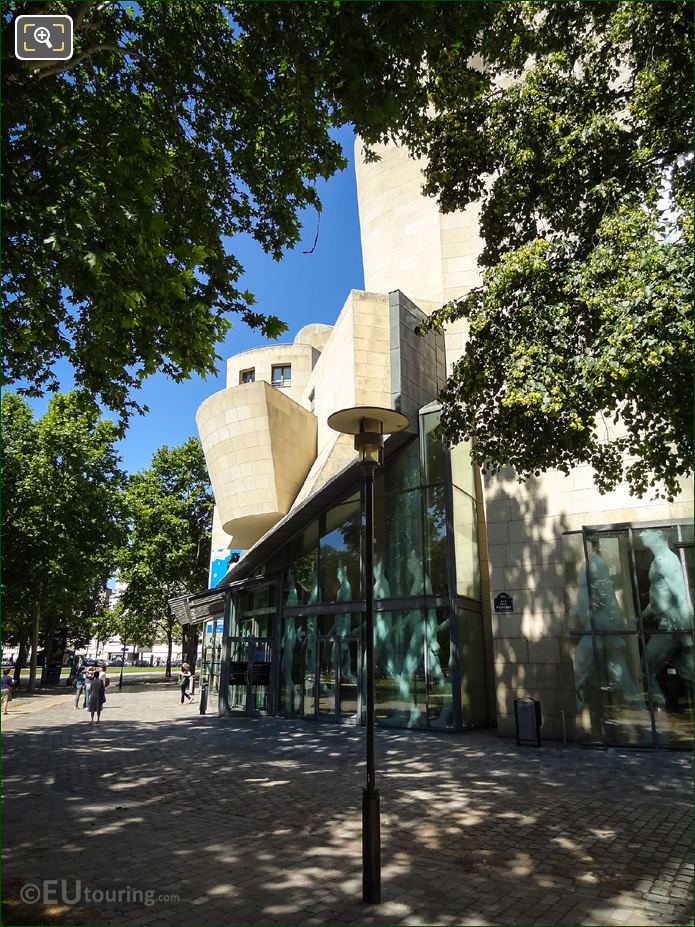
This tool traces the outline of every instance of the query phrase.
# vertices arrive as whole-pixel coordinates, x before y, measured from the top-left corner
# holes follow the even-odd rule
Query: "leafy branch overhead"
[[[57,386],[54,364],[62,356],[74,367],[76,382],[125,416],[136,406],[131,395],[145,377],[162,370],[176,380],[214,371],[215,349],[229,329],[232,311],[272,339],[287,327],[276,317],[260,313],[240,282],[243,269],[229,249],[228,237],[247,232],[277,259],[300,239],[299,211],[319,204],[314,182],[345,166],[340,146],[328,136],[328,104],[271,60],[262,61],[257,36],[249,36],[221,4],[180,1],[133,6],[113,2],[5,4],[3,35],[5,165],[3,215],[5,250],[4,284],[9,298],[5,315],[5,376],[26,383],[32,395]],[[75,55],[71,62],[36,67],[18,62],[13,55],[13,16],[27,12],[71,12],[75,19]]]
[[[478,50],[485,66],[472,67],[457,54],[430,80],[432,111],[422,117],[419,151],[429,157],[425,187],[448,209],[464,208],[480,197],[483,285],[434,314],[429,326],[464,318],[471,334],[465,350],[443,393],[442,427],[451,441],[472,437],[478,462],[493,470],[511,465],[521,478],[553,466],[565,471],[584,462],[596,468],[596,484],[605,492],[625,480],[635,494],[674,495],[691,467],[693,436],[692,28],[694,11],[690,3],[506,3],[481,33]]]
[[[368,143],[387,139],[392,132],[418,123],[418,114],[427,110],[425,66],[452,33],[470,40],[487,14],[460,10],[460,4],[226,3],[196,0],[126,4],[111,1],[31,3],[8,0],[3,17],[4,146],[6,154],[3,211],[6,305],[4,376],[34,396],[57,386],[54,363],[67,357],[78,383],[126,419],[136,406],[134,393],[145,377],[162,370],[177,381],[214,370],[217,348],[229,330],[232,312],[270,338],[283,333],[284,323],[257,310],[253,295],[242,288],[243,268],[234,255],[234,235],[245,232],[277,259],[299,241],[301,210],[321,208],[316,182],[347,166],[331,129],[352,123]],[[75,24],[75,53],[71,62],[34,65],[18,62],[13,53],[13,18],[25,12],[70,12]]]
[[[541,469],[592,463],[602,490],[625,480],[640,495],[650,486],[672,495],[689,467],[693,436],[692,343],[692,4],[686,0],[603,2],[224,3],[187,0],[129,5],[114,2],[30,4],[32,11],[70,11],[76,22],[76,57],[62,66],[22,66],[12,55],[12,16],[30,6],[14,1],[6,5],[3,31],[5,102],[5,374],[36,394],[55,384],[54,363],[64,355],[74,368],[76,382],[127,417],[141,379],[161,369],[177,380],[211,371],[233,311],[271,338],[285,328],[277,318],[263,316],[241,284],[243,269],[233,253],[235,233],[246,232],[276,258],[299,241],[301,210],[320,207],[315,182],[346,166],[331,129],[352,123],[374,159],[380,142],[397,142],[427,160],[423,187],[445,210],[479,209],[483,286],[433,316],[432,325],[464,318],[472,336],[445,389],[442,423],[449,440],[472,436],[478,461],[494,469],[510,465],[522,477]]]

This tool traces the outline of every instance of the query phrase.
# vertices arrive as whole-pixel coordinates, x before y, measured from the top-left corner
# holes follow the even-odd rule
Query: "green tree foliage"
[[[84,637],[88,616],[94,613],[114,565],[116,549],[123,543],[122,489],[124,480],[115,446],[118,430],[113,422],[102,417],[94,400],[79,391],[53,396],[45,414],[36,420],[25,400],[9,391],[4,393],[2,403],[4,458],[2,471],[3,603],[3,640],[26,641],[31,634],[33,644],[31,684],[35,679],[36,652],[40,630],[49,640],[53,630],[67,627],[69,639]]]
[[[276,258],[299,241],[301,210],[321,207],[315,184],[347,164],[330,129],[353,122],[368,143],[387,139],[392,126],[413,126],[428,102],[424,68],[449,34],[473,35],[482,19],[474,6],[464,16],[456,3],[228,3],[194,0],[124,4],[107,0],[72,3],[7,1],[3,18],[4,144],[4,282],[9,299],[4,318],[4,375],[35,395],[56,386],[54,363],[64,356],[73,366],[76,382],[126,418],[136,404],[133,396],[142,379],[160,369],[176,380],[214,370],[215,349],[230,328],[229,314],[235,312],[270,338],[286,328],[276,317],[257,312],[252,294],[240,288],[243,268],[233,254],[235,233],[247,233]],[[13,17],[27,13],[69,12],[75,24],[75,54],[69,62],[25,64],[14,58]]]
[[[391,140],[428,159],[425,188],[447,212],[480,201],[484,285],[434,317],[433,325],[461,317],[470,323],[471,343],[445,389],[442,425],[450,441],[470,435],[477,460],[493,469],[511,464],[522,477],[539,469],[591,463],[604,490],[624,477],[636,493],[659,483],[670,493],[690,461],[692,392],[689,309],[692,187],[692,5],[688,0],[607,2],[351,3],[231,3],[177,0],[130,5],[108,2],[5,5],[6,165],[6,372],[37,392],[51,385],[55,358],[67,356],[79,383],[125,413],[140,379],[160,368],[176,379],[210,371],[231,310],[273,336],[283,325],[255,311],[252,295],[239,290],[242,269],[232,253],[234,233],[247,232],[276,257],[299,240],[301,209],[320,206],[315,184],[345,165],[330,129],[352,122],[368,146]],[[21,65],[11,55],[11,16],[27,11],[68,10],[76,22],[76,55],[67,64]]]
[[[471,436],[477,461],[493,470],[511,464],[521,478],[553,466],[565,472],[579,463],[591,463],[603,492],[626,480],[634,493],[676,494],[681,477],[690,470],[693,438],[692,329],[692,4],[679,2],[529,3],[487,5],[489,16],[472,44],[454,43],[434,64],[427,81],[431,107],[405,136],[415,151],[428,157],[426,188],[449,211],[481,200],[483,285],[436,314],[431,325],[465,318],[471,337],[443,392],[442,428],[452,442]]]
[[[138,636],[151,638],[166,637],[168,644],[167,675],[170,671],[172,643],[178,632],[175,619],[168,605],[169,598],[199,591],[207,586],[210,553],[213,500],[201,446],[197,439],[191,438],[181,446],[172,448],[165,446],[155,452],[151,467],[131,477],[126,492],[127,511],[130,525],[129,543],[122,549],[119,560],[119,577],[127,586],[121,599],[125,615],[133,616],[129,620],[136,623]]]
[[[138,646],[152,646],[156,636],[156,630],[145,616],[127,609],[123,605],[122,601],[118,601],[114,604],[106,606],[98,611],[92,618],[90,622],[91,637],[96,638],[97,642],[106,642],[110,637],[118,636],[123,647]]]
[[[299,210],[319,205],[315,183],[345,165],[339,145],[328,136],[328,105],[285,63],[261,55],[260,35],[247,36],[244,17],[254,11],[197,0],[133,5],[108,2],[6,4],[3,33],[5,98],[4,139],[6,154],[4,187],[5,285],[10,298],[4,319],[6,376],[27,380],[35,393],[56,385],[53,363],[64,355],[74,367],[76,382],[122,413],[133,402],[127,398],[145,377],[161,369],[178,381],[194,371],[203,375],[214,369],[215,349],[230,327],[228,312],[234,312],[272,338],[286,328],[276,317],[255,311],[253,296],[240,287],[241,267],[224,239],[239,232],[249,233],[276,258],[300,238]],[[13,15],[53,11],[71,13],[75,22],[75,54],[70,62],[28,65],[18,62],[13,53]]]

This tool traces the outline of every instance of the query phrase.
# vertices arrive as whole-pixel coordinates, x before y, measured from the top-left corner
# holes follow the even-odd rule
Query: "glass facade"
[[[692,526],[665,525],[654,527],[591,529],[565,537],[567,602],[566,639],[571,665],[576,715],[575,732],[576,739],[613,744],[678,747],[691,746],[693,730]]]
[[[319,593],[321,602],[350,602],[361,598],[361,528],[362,514],[361,497],[357,494],[345,502],[329,509],[321,518],[319,524],[319,542],[318,559]]]
[[[464,562],[477,556],[473,530],[466,528],[468,543],[457,554],[448,526],[455,521],[447,488],[448,454],[437,437],[438,411],[421,415],[420,431],[386,462],[375,480],[375,543],[373,589],[375,601],[375,673],[377,722],[386,726],[443,729],[481,725],[487,722],[479,592],[470,579],[478,574],[478,565]],[[364,720],[364,527],[362,487],[330,505],[272,556],[280,575],[233,595],[229,641],[229,710],[276,712],[285,716],[356,724]],[[456,568],[465,568],[466,609],[458,608]],[[457,461],[462,483],[470,490],[474,481],[462,474],[466,463],[473,471],[468,452]],[[476,660],[477,666],[465,668],[461,661]]]
[[[268,584],[249,589],[232,598],[229,634],[227,639],[229,668],[228,675],[227,708],[232,711],[264,712],[273,711],[272,694],[272,674],[277,606],[276,585]]]

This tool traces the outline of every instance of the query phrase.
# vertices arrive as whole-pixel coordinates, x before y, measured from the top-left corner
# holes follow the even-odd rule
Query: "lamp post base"
[[[362,814],[363,868],[363,893],[362,900],[366,903],[377,904],[381,903],[381,871],[380,848],[380,795],[378,790],[371,790],[367,788],[363,790]]]

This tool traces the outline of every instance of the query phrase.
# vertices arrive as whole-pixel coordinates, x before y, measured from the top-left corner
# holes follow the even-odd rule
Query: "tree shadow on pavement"
[[[4,923],[30,923],[22,918],[41,910],[17,903],[20,886],[64,879],[68,895],[80,884],[77,904],[45,906],[46,923],[93,924],[533,924],[687,923],[690,917],[685,880],[692,873],[689,763],[686,755],[637,751],[592,751],[576,748],[520,749],[488,732],[463,736],[379,731],[377,740],[382,809],[383,904],[378,909],[361,904],[361,793],[364,777],[364,733],[358,729],[270,718],[219,718],[184,715],[178,720],[123,721],[115,711],[99,728],[87,728],[82,719],[4,732],[5,810],[5,897],[9,905]]]

